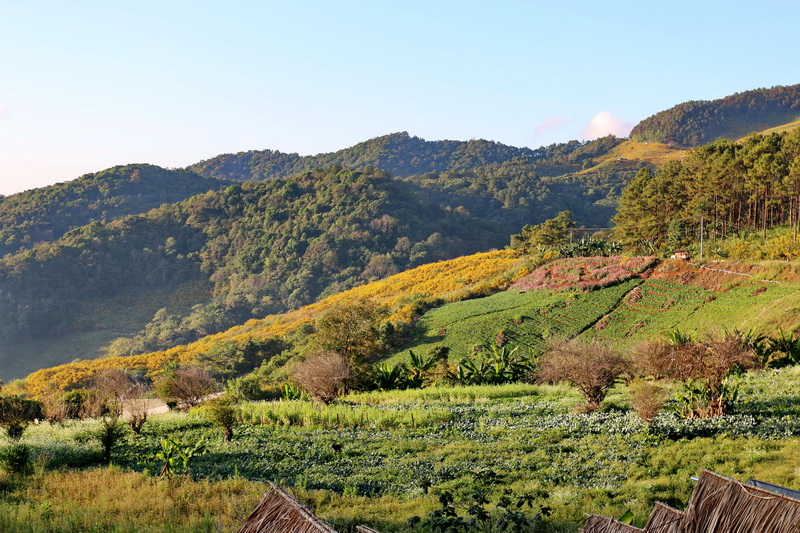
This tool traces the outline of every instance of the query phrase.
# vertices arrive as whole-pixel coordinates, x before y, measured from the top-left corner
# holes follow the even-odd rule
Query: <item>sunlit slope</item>
[[[659,167],[674,159],[681,159],[686,155],[686,150],[670,145],[652,142],[645,142],[625,141],[614,148],[607,154],[597,158],[592,162],[597,166],[603,166],[637,163],[644,162]]]
[[[697,268],[687,263],[668,260],[661,263],[646,280],[634,278],[617,285],[588,292],[521,291],[512,289],[484,298],[451,303],[429,311],[417,324],[414,340],[394,355],[393,360],[404,360],[409,349],[426,353],[436,346],[449,347],[451,359],[456,360],[488,349],[502,332],[505,341],[534,355],[542,353],[550,343],[577,336],[607,340],[625,349],[645,340],[659,337],[676,328],[699,336],[721,334],[725,328],[769,334],[800,328],[800,287],[794,265],[779,262],[709,264],[710,268],[729,270],[750,276]]]
[[[515,251],[493,251],[426,265],[359,287],[340,293],[295,311],[250,321],[243,325],[184,346],[179,346],[166,351],[123,357],[79,361],[33,372],[25,381],[24,389],[31,394],[41,394],[54,386],[66,388],[84,385],[101,368],[142,369],[151,376],[171,362],[189,363],[216,343],[227,341],[242,341],[285,335],[314,320],[318,315],[340,302],[359,297],[369,298],[389,306],[396,320],[408,319],[418,301],[428,298],[460,299],[474,295],[491,293],[507,286],[509,282],[522,273],[521,267],[524,262]]]

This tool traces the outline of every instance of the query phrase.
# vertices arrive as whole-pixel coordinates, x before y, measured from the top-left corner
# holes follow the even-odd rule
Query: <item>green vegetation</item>
[[[630,133],[630,140],[669,143],[673,143],[684,146],[696,146],[714,141],[719,138],[738,139],[752,132],[756,132],[795,121],[800,114],[800,85],[778,86],[768,89],[758,89],[735,94],[721,99],[710,101],[692,101],[683,103],[656,114],[640,122]]]
[[[670,412],[661,413],[649,427],[628,409],[622,384],[612,390],[598,412],[579,415],[569,413],[581,400],[579,392],[564,387],[521,385],[421,389],[347,396],[345,402],[326,407],[306,402],[243,403],[244,420],[229,443],[224,443],[211,423],[191,413],[153,416],[139,436],[127,435],[111,452],[115,468],[80,472],[54,469],[95,465],[100,459],[99,445],[84,437],[98,422],[90,421],[31,427],[22,441],[30,447],[39,473],[30,479],[0,474],[4,489],[0,499],[0,524],[13,531],[26,519],[33,530],[68,531],[67,527],[121,528],[126,519],[142,531],[156,530],[157,519],[179,531],[197,531],[199,520],[231,526],[230,517],[215,502],[217,498],[246,515],[264,488],[258,482],[270,479],[292,490],[338,528],[350,523],[366,523],[382,531],[426,531],[406,525],[413,516],[426,518],[446,491],[459,504],[469,500],[478,487],[491,503],[498,503],[508,488],[515,498],[528,495],[533,499],[529,517],[546,507],[540,519],[552,531],[575,531],[587,511],[620,517],[628,508],[643,521],[655,499],[683,507],[693,486],[688,478],[703,467],[742,479],[754,477],[794,487],[798,482],[793,459],[800,450],[800,429],[796,398],[797,367],[749,373],[741,378],[735,415],[706,420],[680,418]],[[205,442],[205,453],[193,455],[187,463],[190,477],[176,476],[160,480],[137,472],[156,474],[162,470],[165,434],[181,449],[188,442]],[[133,506],[128,489],[136,485],[140,505]],[[81,483],[81,504],[77,505],[75,483]],[[179,505],[179,494],[196,496]],[[104,488],[89,480],[103,478]]]
[[[412,349],[428,349],[441,344],[449,349],[450,359],[454,360],[489,348],[497,335],[503,332],[512,346],[520,346],[531,355],[541,354],[546,348],[549,340],[574,337],[593,325],[613,309],[624,295],[642,282],[638,279],[633,279],[603,290],[582,293],[551,293],[547,291],[525,291],[509,290],[484,298],[448,304],[430,311],[419,320],[414,335],[415,340],[409,345]],[[392,360],[402,358],[402,352]]]
[[[95,221],[106,222],[123,216],[145,212],[162,204],[176,202],[207,191],[220,189],[228,185],[225,181],[207,177],[181,170],[168,170],[153,165],[139,164],[114,167],[100,172],[83,176],[75,180],[0,198],[0,257],[8,253],[15,253],[22,249],[30,249],[37,243],[57,240],[68,231]]]
[[[312,156],[302,156],[271,150],[242,152],[235,154],[224,154],[188,167],[192,171],[202,175],[237,180],[261,180],[285,177],[334,165],[350,168],[376,167],[400,177],[442,172],[464,171],[517,159],[541,164],[540,168],[552,168],[548,175],[564,174],[569,167],[605,153],[622,141],[611,136],[587,143],[572,141],[536,149],[518,148],[484,140],[458,141],[426,141],[418,137],[412,137],[405,131],[375,138],[337,152]]]
[[[796,239],[800,221],[800,209],[796,200],[800,175],[797,160],[800,153],[800,129],[788,133],[751,136],[739,143],[720,140],[689,152],[682,162],[674,161],[654,172],[647,168],[640,170],[623,194],[615,220],[615,236],[625,244],[682,247],[700,240],[700,222],[703,217],[703,236],[710,245],[709,250],[717,246],[717,241],[730,237],[740,237],[745,231],[760,232],[765,239],[768,229],[788,225]],[[795,241],[772,242],[763,250],[767,258],[782,259],[797,257]],[[735,251],[731,257],[742,257]]]

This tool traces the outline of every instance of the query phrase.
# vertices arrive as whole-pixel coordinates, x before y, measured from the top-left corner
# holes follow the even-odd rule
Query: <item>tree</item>
[[[527,254],[533,253],[537,246],[556,247],[563,245],[569,242],[570,230],[576,226],[572,219],[572,213],[569,211],[562,211],[553,218],[534,226],[528,225],[524,226],[519,234],[512,235],[511,240],[511,247]]]
[[[0,427],[5,429],[9,439],[16,441],[20,440],[24,432],[27,428],[34,420],[43,416],[41,404],[37,401],[24,398],[17,396],[0,396]]]
[[[201,402],[204,398],[216,390],[216,384],[207,371],[194,366],[186,366],[165,371],[155,382],[155,389],[157,394],[166,401],[171,401],[176,403],[179,409],[187,410]]]
[[[312,399],[328,404],[332,402],[345,391],[347,381],[350,376],[351,369],[347,359],[338,353],[329,351],[321,351],[312,354],[306,360],[296,364],[292,371],[292,377],[297,384],[307,392]]]
[[[315,343],[321,351],[337,353],[347,361],[352,387],[357,388],[366,385],[358,382],[369,374],[368,362],[385,350],[381,328],[381,322],[387,312],[385,308],[368,299],[360,298],[337,305],[317,319],[316,325]]]
[[[141,376],[132,376],[119,369],[108,368],[102,370],[95,376],[94,387],[102,404],[100,408],[100,414],[108,413],[124,417],[135,434],[139,434],[147,419],[149,406],[149,402],[144,396],[150,389],[149,380]]]
[[[628,368],[627,360],[615,352],[612,346],[595,340],[587,341],[575,339],[554,344],[542,357],[537,379],[541,382],[552,382],[567,381],[576,386],[587,401],[586,411],[596,410],[605,397],[607,392]]]

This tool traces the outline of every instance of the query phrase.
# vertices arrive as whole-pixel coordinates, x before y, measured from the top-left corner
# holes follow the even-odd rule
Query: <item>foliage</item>
[[[576,226],[572,219],[572,213],[568,211],[562,211],[553,218],[534,226],[528,225],[524,226],[519,234],[515,234],[511,236],[511,248],[515,249],[526,254],[530,254],[540,246],[552,248],[561,246],[568,243],[570,239],[570,230]]]
[[[673,343],[654,341],[639,348],[636,361],[638,371],[644,375],[659,377],[667,377],[684,383],[684,387],[679,393],[678,399],[682,405],[684,416],[705,418],[718,416],[730,413],[737,396],[737,384],[730,378],[745,369],[753,368],[756,363],[756,356],[740,335],[729,333],[720,339],[711,339],[704,341],[696,341],[681,335],[676,336]]]
[[[203,412],[210,422],[218,427],[222,432],[224,442],[230,442],[234,435],[234,430],[239,423],[240,417],[240,413],[236,399],[228,395],[223,395],[205,402],[203,408]]]
[[[42,417],[42,405],[37,401],[16,396],[4,396],[0,395],[0,425],[6,432],[9,439],[16,441],[20,440],[27,427],[36,419]]]
[[[323,314],[316,320],[314,342],[320,349],[338,354],[346,360],[352,369],[358,369],[362,367],[385,349],[382,342],[380,327],[380,320],[388,314],[385,309],[378,306],[375,302],[365,299],[357,299],[337,304]]]
[[[104,464],[110,464],[111,458],[111,453],[116,445],[124,438],[127,433],[127,429],[121,418],[115,413],[110,413],[100,417],[98,427],[91,433],[91,437],[100,444],[102,452],[102,460]]]
[[[31,465],[31,448],[29,445],[16,442],[8,447],[4,452],[0,453],[0,462],[7,472],[14,474],[23,474],[29,472]]]
[[[374,167],[384,169],[392,174],[405,177],[436,172],[467,170],[490,164],[518,160],[533,162],[547,160],[557,164],[579,163],[586,159],[606,153],[622,141],[611,136],[585,143],[574,141],[535,149],[517,148],[486,140],[454,141],[429,141],[401,132],[378,137],[337,152],[303,157],[296,154],[287,154],[272,150],[243,152],[235,154],[226,154],[192,165],[189,169],[202,175],[221,177],[238,180],[257,180],[274,179],[333,165],[339,165],[352,168]]]
[[[712,247],[727,248],[723,239],[731,239],[730,249],[722,253],[736,257],[790,259],[797,256],[798,251],[796,241],[800,208],[796,200],[800,184],[800,168],[797,163],[800,152],[800,130],[796,129],[789,132],[750,136],[740,142],[720,140],[690,151],[682,161],[671,161],[655,172],[647,168],[641,169],[623,192],[615,218],[615,237],[625,245],[633,247],[649,241],[659,248],[668,244],[697,243],[702,238]],[[762,238],[757,250],[749,252],[733,239],[745,236],[747,232],[760,232]],[[786,226],[790,233],[767,241],[767,229]]]
[[[180,443],[169,437],[166,437],[161,440],[161,450],[155,454],[153,460],[157,463],[163,463],[158,475],[168,477],[178,472],[185,474],[189,474],[189,465],[194,458],[203,454],[206,452],[206,443],[202,441],[191,444]]]
[[[586,410],[590,411],[599,408],[608,391],[622,374],[628,371],[629,364],[626,359],[619,355],[612,346],[598,341],[569,340],[557,343],[543,355],[539,363],[538,379],[543,382],[568,381],[577,387],[587,402]]]
[[[498,385],[517,382],[529,377],[533,367],[529,356],[523,355],[519,350],[519,346],[512,347],[507,344],[501,347],[491,343],[488,353],[475,355],[462,359],[448,376],[449,380],[460,385]]]
[[[36,243],[55,240],[71,229],[88,224],[95,220],[103,222],[124,216],[144,212],[161,205],[186,199],[194,195],[227,186],[225,181],[201,176],[194,173],[181,170],[170,170],[147,164],[137,164],[110,168],[100,172],[85,175],[77,179],[0,198],[0,256],[33,247]]]

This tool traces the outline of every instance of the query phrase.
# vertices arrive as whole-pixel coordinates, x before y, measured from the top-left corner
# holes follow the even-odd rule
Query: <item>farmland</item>
[[[324,407],[304,401],[243,404],[248,422],[238,427],[233,442],[224,444],[217,430],[204,421],[200,412],[154,416],[139,436],[129,435],[113,453],[114,469],[97,469],[98,449],[86,436],[97,422],[71,422],[61,426],[40,425],[29,429],[24,441],[36,451],[38,472],[26,480],[0,476],[0,526],[9,531],[131,531],[124,526],[139,520],[136,531],[156,531],[162,518],[175,531],[229,530],[257,501],[267,479],[289,488],[339,529],[362,522],[385,532],[416,530],[405,523],[412,515],[424,516],[436,507],[437,495],[447,491],[466,502],[473,490],[481,490],[494,502],[507,490],[532,496],[535,509],[548,508],[542,531],[574,531],[587,511],[619,516],[630,508],[641,521],[655,499],[682,506],[693,486],[689,478],[703,467],[740,478],[754,477],[796,487],[800,480],[794,459],[800,451],[800,413],[793,391],[800,372],[797,367],[749,374],[743,378],[737,413],[717,420],[686,420],[666,411],[648,428],[627,406],[622,384],[613,391],[599,413],[577,415],[570,412],[581,399],[570,387],[525,385],[423,389],[349,396],[340,406]],[[192,460],[188,477],[153,478],[161,463],[154,458],[165,435],[180,443],[206,442],[207,453]],[[67,479],[91,485],[92,499],[62,488]],[[164,516],[162,500],[177,506],[185,515]],[[126,516],[149,505],[160,511]]]

